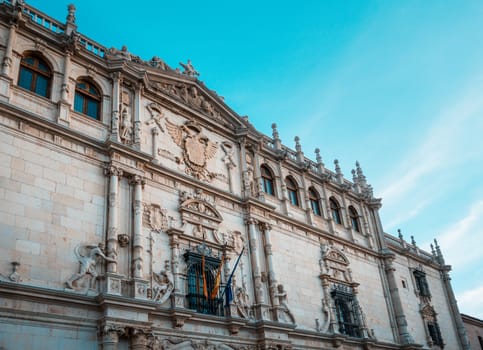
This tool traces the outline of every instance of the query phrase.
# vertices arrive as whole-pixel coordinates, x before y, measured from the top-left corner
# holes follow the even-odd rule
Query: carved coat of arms
[[[190,121],[186,122],[184,125],[178,126],[170,122],[166,118],[166,127],[173,140],[183,151],[183,159],[178,160],[186,165],[185,172],[189,175],[191,175],[198,179],[206,181],[211,181],[215,176],[215,174],[208,171],[207,168],[207,161],[214,157],[218,148],[218,144],[209,140],[207,136],[202,133],[201,128],[197,123]]]

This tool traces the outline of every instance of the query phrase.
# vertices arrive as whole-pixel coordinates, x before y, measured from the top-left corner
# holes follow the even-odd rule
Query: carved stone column
[[[257,185],[258,191],[257,195],[259,200],[264,201],[265,201],[265,197],[263,189],[264,189],[263,182],[263,180],[261,176],[260,165],[260,161],[259,156],[257,150],[255,150],[253,154],[254,154],[253,160],[254,164],[254,181]]]
[[[107,256],[117,261],[107,263],[107,271],[110,272],[117,273],[118,238],[118,224],[119,205],[118,201],[119,193],[119,177],[123,174],[122,170],[110,164],[105,170],[105,175],[109,176],[109,201],[108,221],[107,244]]]
[[[408,330],[406,317],[404,313],[401,300],[399,294],[395,274],[395,269],[393,265],[394,254],[387,252],[384,261],[386,274],[390,293],[396,321],[399,336],[399,340],[401,344],[414,344],[414,341]]]
[[[247,198],[251,196],[252,195],[251,193],[249,181],[247,170],[246,144],[246,140],[243,136],[239,141],[238,146],[239,144],[240,152],[240,159],[242,178],[242,191],[243,197]]]
[[[143,330],[133,330],[131,335],[130,342],[130,350],[144,350],[148,349],[147,347],[148,341],[147,336]]]
[[[279,303],[278,299],[275,295],[277,287],[277,281],[274,269],[273,257],[272,253],[271,232],[271,227],[269,223],[261,222],[259,226],[262,231],[264,235],[265,241],[265,254],[267,263],[268,271],[268,278],[270,294],[271,299],[273,307],[278,307]]]
[[[349,214],[348,205],[347,206],[346,191],[348,190],[343,190],[341,195],[342,199],[342,207],[340,208],[342,212],[341,215],[344,219],[345,226],[349,234],[351,241],[355,242],[352,225],[351,218]]]
[[[118,334],[115,330],[111,330],[104,332],[104,333],[102,337],[102,349],[105,350],[117,350],[118,348],[119,337]]]
[[[446,296],[450,306],[451,313],[456,325],[459,341],[461,345],[463,350],[470,350],[471,348],[467,335],[466,330],[464,326],[454,293],[451,284],[451,279],[449,275],[450,267],[448,266],[443,266],[443,270],[440,272]]]
[[[110,140],[120,142],[119,131],[119,118],[120,110],[119,112],[120,100],[120,72],[115,72],[112,74],[113,84],[112,109],[111,131]]]
[[[134,187],[133,202],[133,243],[132,264],[132,268],[134,280],[134,298],[147,299],[148,280],[143,279],[143,264],[142,225],[142,216],[143,212],[142,201],[142,193],[144,182],[141,176],[136,175],[132,177],[131,182]]]
[[[112,294],[121,295],[121,276],[117,274],[118,270],[117,268],[118,248],[118,228],[119,205],[118,201],[119,193],[119,177],[123,174],[122,170],[110,164],[109,166],[105,168],[105,175],[110,176],[109,180],[108,215],[107,246],[107,256],[115,260],[107,263],[107,293]]]
[[[64,57],[64,67],[63,80],[61,88],[61,98],[59,102],[59,112],[57,121],[62,124],[68,126],[70,122],[70,118],[69,89],[69,75],[71,64],[71,54],[70,50],[66,50]]]
[[[11,75],[12,57],[12,51],[15,44],[17,34],[16,32],[18,25],[12,20],[8,33],[8,37],[7,41],[3,60],[2,65],[2,70],[0,78],[0,97],[3,99],[8,101],[10,97],[10,86],[12,79]]]
[[[179,263],[179,235],[183,233],[181,230],[174,228],[170,228],[167,232],[170,237],[170,241],[172,264],[172,271],[174,278],[174,287],[172,295],[172,306],[176,308],[184,308],[184,303],[185,297],[183,293],[183,288],[180,276]]]
[[[262,288],[261,273],[260,268],[259,255],[257,245],[257,236],[256,227],[257,221],[250,217],[247,221],[249,232],[249,238],[251,261],[252,268],[254,280],[255,290],[255,301],[257,304],[265,302],[264,301]]]
[[[159,156],[158,152],[159,144],[158,135],[159,137],[159,130],[156,126],[151,129],[152,139],[152,155],[154,159],[153,160],[154,163],[159,164]]]

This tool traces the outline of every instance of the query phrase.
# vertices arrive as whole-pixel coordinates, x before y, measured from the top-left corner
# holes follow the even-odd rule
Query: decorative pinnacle
[[[324,165],[322,161],[322,158],[320,154],[320,149],[318,148],[315,149],[316,159],[317,163],[320,164]]]
[[[433,244],[431,242],[430,246],[432,255],[435,256],[436,254],[436,252],[435,252]]]
[[[360,164],[357,160],[356,163],[356,170],[359,181],[362,185],[365,185],[366,183],[366,179],[365,174],[364,176],[361,166],[360,168]]]
[[[402,233],[400,229],[397,230],[399,239],[402,240],[404,239]]]
[[[342,174],[339,164],[339,162],[336,158],[334,161],[336,174],[338,175],[342,175]]]
[[[358,179],[356,175],[356,172],[353,168],[351,171],[353,183],[356,184],[358,183]]]
[[[411,244],[415,246],[416,246],[416,242],[413,235],[412,237],[411,235]]]
[[[68,14],[66,18],[67,23],[71,23],[74,24],[76,19],[75,14],[76,8],[74,4],[69,4],[68,7]]]
[[[295,143],[295,148],[297,152],[301,152],[300,138],[297,136],[296,135],[294,139]]]
[[[273,131],[272,134],[272,135],[275,140],[279,140],[279,134],[277,130],[277,125],[276,123],[272,123],[271,127]]]

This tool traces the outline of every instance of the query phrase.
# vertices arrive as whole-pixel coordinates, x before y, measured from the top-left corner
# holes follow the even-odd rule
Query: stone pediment
[[[198,218],[199,222],[204,221],[214,224],[219,224],[223,220],[221,215],[215,207],[209,203],[201,199],[194,198],[192,199],[188,199],[181,203],[179,210],[183,218],[188,217],[192,219],[194,218]]]
[[[219,125],[230,129],[234,131],[237,129],[249,127],[249,124],[229,108],[223,101],[223,99],[214,92],[206,88],[203,84],[198,81],[193,81],[189,78],[181,79],[160,79],[157,77],[149,81],[149,84],[153,89],[174,99],[191,109],[203,114],[208,119]]]

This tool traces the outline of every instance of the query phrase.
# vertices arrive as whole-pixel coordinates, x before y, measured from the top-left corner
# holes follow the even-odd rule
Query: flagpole
[[[234,272],[235,272],[241,257],[243,254],[245,247],[243,247],[243,248],[239,255],[231,273],[228,279],[225,287],[223,291],[220,299],[222,300],[224,296],[228,289],[231,295],[231,281],[234,274]],[[227,305],[229,303],[228,299],[227,301]],[[227,296],[228,298],[228,295]]]

